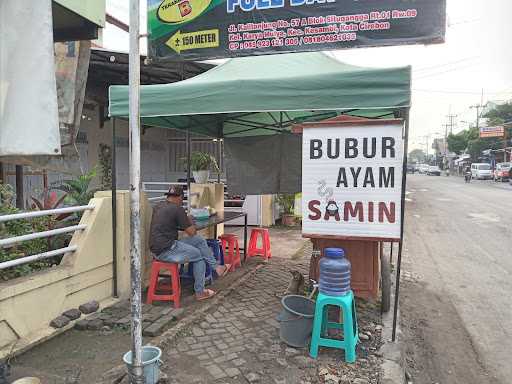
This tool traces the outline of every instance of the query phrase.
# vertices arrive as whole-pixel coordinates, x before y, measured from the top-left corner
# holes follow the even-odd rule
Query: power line
[[[446,90],[424,89],[420,89],[412,88],[413,91],[429,93],[436,93],[457,94],[461,94],[480,95],[481,91],[468,91]],[[509,89],[509,90],[497,92],[486,92],[486,94],[500,95],[503,94],[512,93],[512,89]]]
[[[417,69],[413,68],[413,72],[429,71],[433,69],[438,69],[441,67],[445,67],[461,63],[467,61],[478,59],[482,56],[473,56],[450,62],[444,63],[431,66],[427,67],[420,67]]]
[[[467,69],[477,64],[475,63],[474,63],[461,67],[457,67],[445,70],[440,72],[422,75],[414,78],[417,80],[418,80],[431,77],[440,76],[447,73],[463,69]]]

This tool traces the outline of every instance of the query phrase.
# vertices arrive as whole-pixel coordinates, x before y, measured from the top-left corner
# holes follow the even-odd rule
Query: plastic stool
[[[239,245],[238,241],[238,237],[234,234],[225,234],[218,237],[221,242],[221,247],[224,252],[224,259],[226,264],[231,264],[230,271],[235,271],[237,266],[241,267],[241,261]]]
[[[194,263],[190,262],[187,264],[187,268],[185,272],[185,264],[181,264],[179,272],[180,273],[180,277],[187,279],[193,279],[194,277],[193,278]],[[213,283],[213,271],[208,263],[205,263],[205,284],[209,284]]]
[[[178,264],[163,262],[153,259],[151,267],[150,281],[147,296],[147,304],[152,304],[153,301],[173,301],[175,308],[180,308],[180,295],[181,293],[180,280],[178,268]],[[158,284],[161,270],[167,270],[170,274],[170,283],[165,285],[163,284]],[[166,294],[156,294],[157,289],[170,292]]]
[[[207,239],[207,244],[211,249],[214,257],[220,265],[224,265],[224,254],[221,247],[219,240],[215,239]],[[188,263],[188,267],[186,273],[185,270],[184,265],[181,265],[180,270],[180,276],[187,278],[193,278],[193,263]],[[206,263],[205,275],[205,279],[206,283],[213,283],[213,275],[217,273],[213,271],[208,263]]]
[[[208,246],[212,249],[213,255],[219,264],[219,265],[223,265],[225,264],[224,259],[224,253],[220,241],[216,239],[208,239],[207,242]]]
[[[269,233],[268,229],[264,228],[254,228],[251,232],[248,251],[247,255],[248,257],[259,256],[263,256],[267,260],[272,257],[271,252],[270,240]],[[262,247],[260,248],[257,247],[258,239],[258,235],[260,235],[262,240]]]
[[[356,359],[356,346],[358,342],[358,328],[355,304],[353,292],[349,291],[345,296],[329,296],[319,292],[316,302],[314,322],[310,350],[310,357],[317,359],[319,346],[343,349],[345,350],[345,361],[349,363],[354,363]],[[328,305],[339,306],[343,314],[343,323],[329,322],[328,317]],[[327,332],[329,328],[339,329],[343,329],[343,340],[327,339]]]

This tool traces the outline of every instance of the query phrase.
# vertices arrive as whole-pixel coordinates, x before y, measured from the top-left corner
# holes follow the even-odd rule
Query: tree
[[[468,132],[469,131],[465,130],[456,134],[452,134],[450,133],[447,138],[448,148],[450,152],[453,152],[459,155],[464,152],[468,145]]]
[[[425,161],[426,155],[424,151],[420,149],[415,149],[410,152],[409,153],[408,162],[412,163],[416,162],[417,163],[422,163]]]
[[[487,119],[490,126],[502,124],[509,121],[512,121],[512,102],[511,102],[500,105],[498,105],[494,108],[486,113],[483,117]]]
[[[459,155],[465,151],[470,154],[473,161],[477,161],[482,155],[482,151],[489,149],[499,149],[503,148],[504,138],[480,138],[479,128],[475,127],[472,127],[457,134],[450,134],[447,138],[449,150]],[[492,126],[499,125],[512,120],[512,103],[507,103],[502,105],[498,105],[494,108],[486,113],[483,117],[487,119],[487,125]],[[512,138],[512,127],[507,128],[507,137]]]

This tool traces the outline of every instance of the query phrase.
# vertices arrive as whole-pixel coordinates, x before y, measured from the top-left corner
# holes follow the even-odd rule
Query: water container
[[[326,248],[324,251],[324,256],[320,261],[319,291],[323,294],[333,296],[342,296],[348,293],[351,288],[350,284],[351,276],[351,264],[349,260],[345,258],[344,250],[340,248]]]

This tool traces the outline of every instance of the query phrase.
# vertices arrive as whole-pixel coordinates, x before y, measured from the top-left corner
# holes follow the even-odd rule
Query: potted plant
[[[210,170],[212,167],[215,172],[220,172],[216,159],[211,154],[203,152],[192,152],[190,158],[190,164],[194,179],[196,183],[201,184],[206,184],[209,178]]]
[[[279,204],[283,209],[283,213],[281,217],[282,224],[286,226],[295,226],[294,203],[295,198],[293,194],[277,194],[277,200]]]

